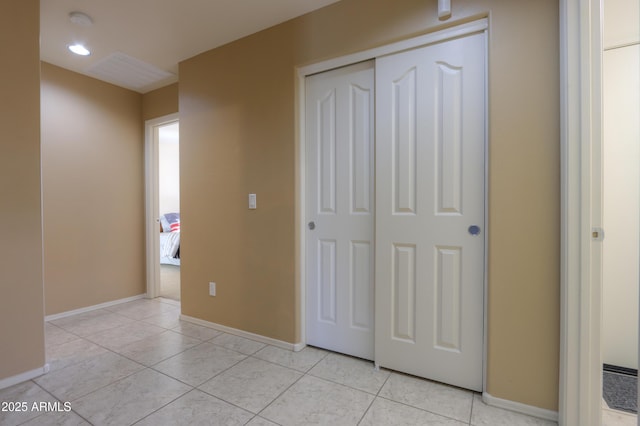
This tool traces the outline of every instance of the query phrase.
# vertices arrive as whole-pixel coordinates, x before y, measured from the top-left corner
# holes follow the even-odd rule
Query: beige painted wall
[[[0,81],[0,127],[2,131],[0,138],[0,221],[3,225],[0,249],[0,348],[0,380],[8,378],[43,367],[45,363],[43,296],[41,203],[40,164],[40,104],[39,83],[40,73],[39,50],[39,0],[26,0],[17,2],[0,2],[0,56],[2,60],[2,77]]]
[[[178,83],[174,83],[174,84],[146,93],[142,97],[142,108],[143,120],[147,120],[160,117],[178,112]]]
[[[299,332],[295,265],[296,253],[295,210],[295,67],[385,44],[478,16],[490,16],[489,57],[489,195],[488,368],[487,389],[493,396],[553,410],[558,408],[560,245],[559,29],[557,0],[515,2],[508,0],[460,0],[453,2],[453,18],[444,24],[436,18],[436,1],[410,0],[346,0],[180,63],[179,105],[181,124],[182,303],[184,314],[290,342],[298,342]],[[247,210],[247,193],[258,194],[258,211]],[[207,296],[207,282],[217,281],[217,297]]]
[[[145,277],[144,194],[142,95],[42,62],[41,92],[42,96],[42,167],[43,189],[45,306],[48,315],[142,294],[146,291]]]

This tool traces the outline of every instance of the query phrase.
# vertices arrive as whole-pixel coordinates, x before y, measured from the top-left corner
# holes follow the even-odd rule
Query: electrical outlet
[[[214,282],[209,282],[209,295],[212,296],[216,296],[216,283]]]

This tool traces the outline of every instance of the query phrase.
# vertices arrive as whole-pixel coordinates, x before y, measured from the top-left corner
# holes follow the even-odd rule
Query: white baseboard
[[[146,293],[139,295],[130,297],[116,300],[82,308],[77,309],[70,311],[45,316],[45,321],[47,322],[59,319],[78,314],[100,309],[124,303],[144,298],[146,297]]]
[[[44,366],[33,370],[29,371],[13,376],[2,379],[0,379],[0,390],[4,389],[23,382],[33,379],[49,372],[49,364],[45,364]]]
[[[246,338],[256,341],[292,351],[299,351],[306,346],[300,342],[295,344],[279,340],[264,336],[241,330],[192,317],[184,315],[180,315],[180,319],[191,323],[203,326],[227,333]]]
[[[559,418],[558,412],[545,409],[516,402],[495,397],[486,392],[482,393],[482,400],[488,405],[513,411],[518,413],[527,415],[547,420],[558,422]]]
[[[300,342],[293,345],[293,350],[294,352],[298,352],[305,348],[306,346],[306,344]]]

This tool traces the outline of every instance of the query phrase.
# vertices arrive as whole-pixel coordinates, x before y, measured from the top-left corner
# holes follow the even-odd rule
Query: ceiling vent
[[[158,84],[175,78],[174,74],[163,70],[157,67],[120,52],[116,52],[100,60],[86,70],[87,74],[99,79],[105,81],[143,93],[150,88],[158,87]]]

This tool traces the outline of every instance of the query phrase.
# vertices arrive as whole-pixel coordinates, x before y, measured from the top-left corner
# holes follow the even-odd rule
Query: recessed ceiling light
[[[88,56],[91,52],[84,46],[81,44],[76,44],[72,45],[69,45],[68,48],[70,51],[78,55],[84,56]]]
[[[69,18],[71,22],[77,25],[87,27],[92,26],[93,22],[92,18],[88,15],[84,13],[75,11],[69,14]]]

